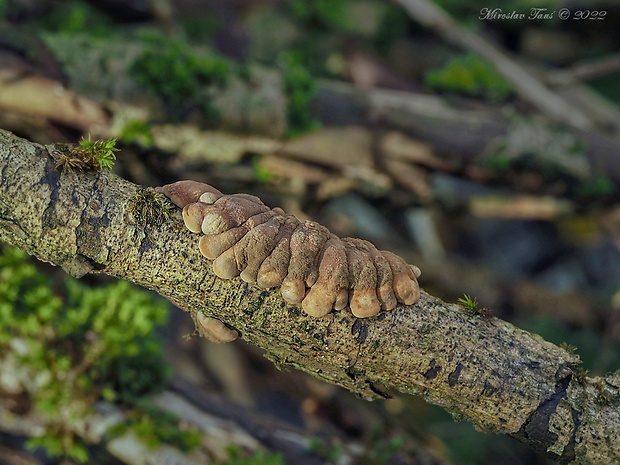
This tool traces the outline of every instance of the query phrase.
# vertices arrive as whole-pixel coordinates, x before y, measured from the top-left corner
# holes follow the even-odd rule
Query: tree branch
[[[37,145],[0,130],[0,239],[44,260],[60,266],[74,277],[94,271],[125,279],[157,292],[196,318],[198,312],[220,319],[236,329],[245,340],[266,350],[267,357],[279,366],[296,368],[328,382],[345,387],[367,399],[383,398],[385,388],[418,395],[450,412],[457,418],[466,418],[482,431],[513,435],[562,463],[612,463],[620,461],[620,412],[617,401],[620,390],[620,375],[610,375],[603,379],[576,376],[577,357],[560,348],[499,319],[478,317],[457,304],[448,304],[424,292],[416,306],[402,306],[371,319],[357,319],[348,311],[334,312],[323,318],[312,318],[282,300],[278,289],[264,291],[239,279],[221,280],[213,274],[210,261],[200,255],[197,236],[184,228],[179,211],[159,226],[138,221],[140,207],[135,198],[141,188],[108,172],[60,173],[50,155],[58,147]]]

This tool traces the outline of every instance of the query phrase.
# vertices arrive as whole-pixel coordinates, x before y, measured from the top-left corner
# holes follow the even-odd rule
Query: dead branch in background
[[[493,63],[496,68],[514,87],[519,96],[546,115],[560,122],[564,122],[576,128],[584,130],[591,129],[594,125],[588,116],[561,97],[551,91],[531,73],[513,60],[504,52],[496,46],[482,37],[461,27],[447,13],[431,2],[426,0],[397,0],[408,14],[419,23],[432,30],[449,42],[457,46],[466,48],[481,55]]]

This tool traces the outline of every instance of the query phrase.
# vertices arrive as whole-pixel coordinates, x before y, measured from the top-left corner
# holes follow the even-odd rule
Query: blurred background
[[[0,127],[37,143],[77,143],[82,137],[117,138],[116,174],[146,187],[187,179],[207,182],[228,193],[248,192],[299,217],[317,220],[341,236],[357,236],[394,251],[422,269],[421,284],[426,291],[451,303],[467,294],[496,316],[558,344],[574,347],[591,375],[618,370],[620,330],[620,3],[609,1],[512,0],[500,2],[337,0],[132,0],[72,1],[0,0]],[[192,320],[175,308],[99,276],[65,284],[65,275],[2,245],[0,302],[4,305],[1,370],[44,363],[51,380],[83,379],[57,390],[50,380],[31,386],[0,382],[0,464],[137,463],[163,443],[172,442],[158,422],[171,405],[161,396],[171,392],[224,422],[188,445],[187,455],[202,453],[202,464],[550,464],[510,438],[483,434],[423,400],[394,393],[389,401],[369,403],[303,374],[280,370],[244,341],[218,346],[195,336]],[[133,454],[117,452],[112,435],[94,440],[69,423],[41,420],[76,404],[82,399],[103,417],[113,411],[138,432]],[[130,332],[136,347],[101,365],[84,346],[112,347],[125,340],[90,326],[102,305],[115,315],[147,306],[153,310],[145,332]],[[59,320],[40,310],[52,298],[68,321],[95,302],[76,328],[42,334]],[[34,347],[34,339],[46,341],[34,355],[9,357],[23,340]],[[184,431],[186,417],[177,411],[167,424]],[[34,321],[18,315],[17,307],[34,309]],[[164,390],[153,404],[140,404],[145,396]],[[76,375],[76,360],[89,361]],[[37,299],[20,299],[36,290]],[[119,323],[111,316],[102,327]]]

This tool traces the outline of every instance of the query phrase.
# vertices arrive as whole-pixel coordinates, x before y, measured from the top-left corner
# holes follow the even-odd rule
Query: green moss
[[[201,432],[184,426],[178,417],[170,413],[164,412],[151,405],[148,405],[142,402],[140,408],[129,412],[127,419],[124,423],[116,425],[108,431],[108,440],[122,435],[131,429],[144,443],[149,449],[154,449],[162,445],[162,443],[174,446],[185,452],[189,452],[200,446]]]
[[[409,20],[400,7],[395,4],[388,4],[383,12],[378,29],[373,40],[375,47],[379,53],[387,53],[394,44],[406,35]]]
[[[432,87],[441,91],[453,92],[469,96],[482,97],[492,100],[505,100],[512,92],[512,87],[509,82],[498,73],[493,66],[480,56],[471,54],[454,58],[443,69],[429,71],[425,77],[427,83]]]
[[[331,444],[324,440],[321,440],[317,438],[312,438],[307,449],[313,454],[317,455],[326,461],[326,463],[338,463],[344,455],[345,452],[341,444]]]
[[[604,76],[599,77],[588,82],[588,85],[604,96],[606,98],[618,104],[620,103],[620,86],[617,85],[620,79],[620,73],[617,72],[612,74]]]
[[[565,342],[563,342],[558,346],[571,354],[573,354],[577,352],[577,347],[573,345],[569,344]]]
[[[171,116],[175,118],[181,118],[187,111],[197,108],[203,112],[209,121],[216,122],[220,120],[220,111],[213,103],[210,93],[212,87],[224,86],[228,79],[229,74],[238,71],[232,62],[216,54],[210,53],[200,54],[193,50],[189,43],[179,40],[173,40],[156,35],[144,38],[144,50],[131,66],[130,71],[137,81],[163,100]]]
[[[477,312],[479,308],[478,302],[476,297],[472,297],[467,294],[464,294],[463,297],[457,298],[457,302],[468,310],[472,312]]]
[[[375,426],[372,431],[366,450],[365,455],[359,464],[386,465],[392,462],[393,457],[402,447],[404,443],[403,439],[399,437],[386,438],[385,431],[379,426]]]
[[[229,456],[228,460],[219,463],[219,465],[286,465],[281,454],[276,454],[261,452],[257,452],[251,456],[244,456],[239,448],[235,446],[232,446],[227,449]]]
[[[288,5],[294,17],[301,22],[309,26],[316,27],[328,30],[349,30],[351,26],[348,13],[350,0],[316,0],[309,2],[306,0],[292,0]]]
[[[103,399],[129,405],[145,396],[163,389],[168,373],[160,342],[154,331],[166,319],[167,303],[161,299],[154,300],[150,293],[138,289],[123,281],[95,288],[87,287],[73,279],[68,279],[64,288],[53,291],[50,279],[38,271],[23,252],[16,249],[2,246],[0,252],[0,351],[3,357],[11,357],[38,382],[28,386],[32,404],[37,411],[49,417],[50,422],[46,434],[32,442],[33,446],[44,446],[51,455],[69,455],[79,460],[83,454],[83,450],[70,431],[63,430],[64,418],[78,418],[87,415],[95,401]]]
[[[463,297],[457,299],[457,303],[464,307],[473,315],[474,315],[474,319],[483,318],[490,318],[492,315],[490,310],[479,306],[478,302],[476,297],[472,297],[467,294],[464,294]]]
[[[43,15],[37,21],[40,28],[55,33],[62,34],[68,36],[74,36],[80,34],[85,34],[92,36],[106,38],[110,38],[110,31],[115,28],[113,22],[98,9],[83,1],[68,1],[64,2],[56,2],[49,14]]]
[[[273,176],[271,172],[260,164],[262,157],[261,155],[257,155],[252,158],[252,167],[255,178],[259,183],[267,183],[271,180]]]
[[[116,157],[115,152],[120,151],[115,147],[117,139],[105,139],[92,141],[90,133],[87,138],[82,138],[79,142],[78,146],[72,146],[67,150],[58,150],[53,154],[56,160],[56,168],[61,170],[65,173],[76,171],[100,171],[104,169],[112,169]]]
[[[74,460],[79,463],[87,463],[89,458],[86,446],[69,432],[63,432],[57,430],[29,439],[26,444],[27,449],[34,450],[40,448],[44,449],[47,454],[53,457],[61,457]]]
[[[139,190],[129,203],[127,209],[137,223],[143,227],[150,225],[158,226],[168,221],[171,217],[172,213],[176,208],[165,195],[147,187]]]
[[[575,184],[575,194],[580,200],[587,201],[592,201],[611,197],[616,191],[616,185],[605,173],[595,173],[590,178]]]
[[[588,156],[588,145],[584,140],[577,137],[564,126],[551,124],[543,120],[514,118],[510,129],[506,136],[500,140],[496,141],[495,150],[488,151],[480,158],[479,163],[482,167],[502,175],[506,172],[517,173],[532,173],[548,186],[554,186],[554,195],[558,195],[558,187],[563,187],[565,196],[585,204],[594,201],[608,202],[617,192],[616,185],[608,176],[595,168]]]
[[[224,19],[217,15],[206,13],[208,14],[192,15],[188,17],[179,18],[181,26],[188,39],[194,42],[201,43],[211,43],[217,33],[226,27],[226,23]]]
[[[481,165],[485,168],[493,171],[504,172],[508,171],[514,166],[513,159],[509,156],[505,154],[500,151],[496,153],[489,155],[482,159]]]
[[[152,127],[150,123],[140,120],[128,120],[122,128],[121,131],[120,137],[123,142],[130,143],[135,143],[145,147],[149,147],[153,146],[154,142],[152,131]]]
[[[283,74],[284,89],[287,95],[288,99],[287,107],[288,135],[292,137],[318,128],[320,125],[319,121],[312,117],[309,106],[317,92],[316,81],[303,65],[300,56],[294,53],[285,53],[280,56],[278,64]]]
[[[120,151],[115,147],[116,143],[116,138],[92,141],[90,133],[87,138],[82,138],[79,142],[79,148],[75,153],[79,155],[91,165],[99,170],[110,169],[113,167],[116,157],[115,152]]]

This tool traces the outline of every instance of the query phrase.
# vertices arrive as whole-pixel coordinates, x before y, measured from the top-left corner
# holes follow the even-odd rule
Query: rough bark
[[[140,223],[129,207],[140,187],[107,172],[60,173],[49,154],[55,147],[35,144],[0,130],[0,239],[63,269],[75,277],[98,271],[154,290],[196,318],[198,311],[219,319],[234,327],[247,341],[265,349],[268,357],[279,366],[296,368],[328,382],[340,385],[367,399],[384,397],[386,388],[423,396],[427,401],[441,406],[459,419],[467,419],[482,431],[513,435],[562,463],[605,464],[620,462],[620,375],[592,378],[577,375],[578,358],[560,348],[499,319],[479,317],[457,305],[446,303],[424,292],[415,306],[402,306],[371,319],[358,320],[347,311],[334,312],[323,318],[312,318],[282,300],[278,289],[265,291],[236,279],[227,281],[214,277],[210,261],[200,255],[196,236],[184,228],[179,211],[161,226]]]

